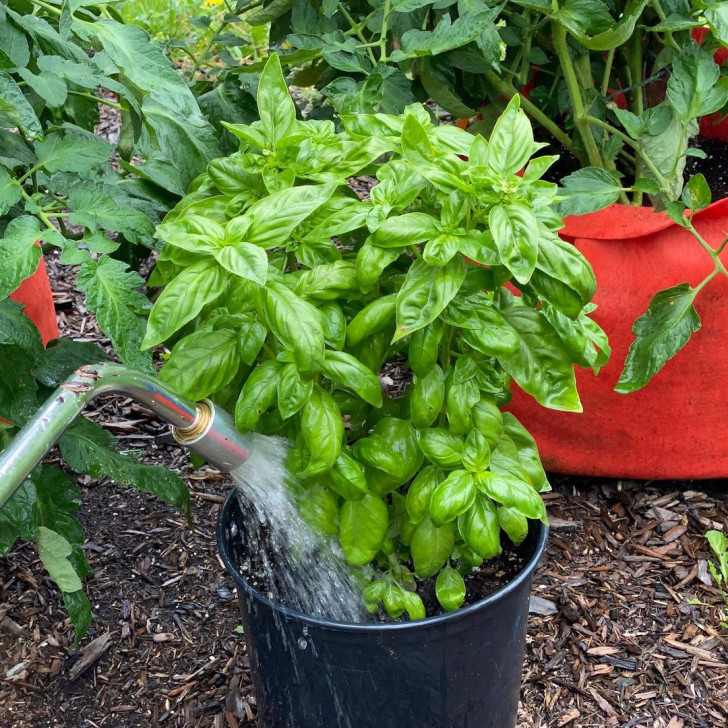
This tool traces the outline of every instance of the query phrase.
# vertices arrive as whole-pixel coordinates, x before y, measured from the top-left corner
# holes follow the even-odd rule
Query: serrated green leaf
[[[41,249],[36,243],[40,237],[40,229],[38,221],[34,216],[24,215],[10,221],[0,242],[0,299],[6,298],[27,278],[35,272],[41,258]]]
[[[558,211],[561,216],[576,215],[582,215],[597,211],[617,201],[622,188],[612,175],[604,169],[593,167],[587,167],[564,177],[561,182],[565,199],[558,204]]]
[[[145,283],[136,272],[130,270],[127,263],[105,256],[96,260],[90,259],[83,264],[79,270],[77,280],[77,287],[86,294],[86,307],[95,314],[101,328],[110,338],[116,351],[125,364],[147,371],[152,371],[151,356],[142,350],[145,328],[144,316],[151,307],[149,301],[138,291]]]
[[[113,146],[102,139],[93,135],[77,133],[69,130],[64,130],[49,135],[42,141],[36,142],[34,146],[38,161],[48,173],[63,172],[87,172],[99,166],[109,158],[114,150]]]
[[[62,591],[71,593],[82,590],[82,584],[68,558],[72,552],[71,544],[61,535],[41,525],[37,530],[36,538],[39,556],[48,573]]]

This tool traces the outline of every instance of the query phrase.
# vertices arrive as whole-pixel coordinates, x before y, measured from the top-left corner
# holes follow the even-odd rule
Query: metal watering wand
[[[127,396],[139,402],[172,425],[172,433],[177,441],[225,472],[235,470],[249,458],[253,443],[252,436],[238,433],[229,414],[208,400],[195,403],[174,393],[154,376],[114,363],[102,363],[81,367],[60,386],[0,454],[0,509],[4,506],[38,463],[90,401],[101,394],[117,394]]]

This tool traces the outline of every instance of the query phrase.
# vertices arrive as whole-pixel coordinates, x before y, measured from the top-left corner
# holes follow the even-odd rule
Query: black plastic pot
[[[236,581],[256,697],[260,728],[515,728],[526,634],[531,579],[546,546],[547,528],[532,522],[532,530],[523,546],[530,557],[524,570],[504,588],[478,603],[447,615],[398,624],[344,623],[315,618],[272,602],[243,579],[237,566],[243,561],[245,526],[234,492],[226,501],[218,523],[218,547],[226,567]]]

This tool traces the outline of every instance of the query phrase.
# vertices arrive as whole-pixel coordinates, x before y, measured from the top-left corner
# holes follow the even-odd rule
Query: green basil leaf
[[[443,406],[445,395],[445,378],[442,370],[438,365],[434,365],[424,377],[420,378],[415,375],[412,384],[412,394],[410,402],[410,408],[412,424],[418,428],[427,428],[435,422]]]
[[[215,251],[215,257],[222,267],[234,275],[253,281],[264,286],[267,278],[268,258],[264,249],[247,242],[240,242],[234,245],[227,245]]]
[[[382,396],[381,385],[375,374],[367,367],[351,355],[341,351],[327,351],[322,368],[323,375],[346,388],[354,391],[368,403],[375,407],[382,407]]]
[[[422,462],[422,454],[418,445],[416,432],[409,421],[390,417],[386,417],[377,422],[369,436],[358,440],[352,448],[358,460],[391,476],[395,487],[410,480],[418,470]]]
[[[510,357],[499,358],[502,367],[519,385],[522,389],[536,398],[539,403],[552,409],[579,412],[583,410],[576,389],[573,365],[556,332],[543,314],[525,306],[512,306],[501,311],[508,322],[518,333],[521,339],[521,344],[517,353]]]
[[[443,233],[435,236],[427,244],[423,252],[423,258],[428,264],[436,266],[443,266],[447,264],[459,250],[464,237],[447,233]]]
[[[309,303],[302,299],[281,283],[270,282],[263,290],[263,305],[268,326],[285,347],[293,352],[296,367],[303,376],[314,376],[320,372],[324,360],[325,342],[323,330],[317,309]]]
[[[471,412],[475,426],[480,433],[484,436],[491,449],[496,447],[503,431],[503,415],[494,400],[487,397],[483,397],[473,408]]]
[[[396,314],[397,328],[393,341],[398,340],[422,328],[434,320],[454,297],[465,279],[466,269],[464,260],[458,256],[442,267],[430,266],[421,258],[414,261],[397,296]]]
[[[500,535],[500,529],[495,504],[488,498],[478,494],[470,509],[458,518],[457,524],[459,532],[466,544],[480,557],[484,559],[490,559],[501,554]]]
[[[272,406],[276,398],[278,377],[281,364],[273,360],[269,360],[258,365],[249,376],[242,389],[235,408],[235,419],[236,427],[242,431],[248,431],[253,429],[259,420],[261,415]]]
[[[426,618],[426,611],[424,605],[420,596],[415,592],[404,589],[402,591],[404,607],[412,621]]]
[[[237,344],[237,333],[229,329],[219,329],[214,331],[204,330],[195,332],[185,337],[174,346],[169,358],[159,373],[160,379],[168,384],[176,392],[193,400],[200,400],[216,392],[226,386],[234,377],[238,370],[240,362]]]
[[[438,527],[426,516],[417,526],[412,536],[410,547],[412,559],[417,576],[424,578],[434,576],[442,567],[451,555],[455,542],[455,524],[451,522]]]
[[[277,392],[278,406],[281,416],[284,420],[299,412],[306,402],[310,398],[313,387],[313,381],[303,382],[297,370],[293,364],[286,364],[280,371],[277,386]]]
[[[460,384],[450,383],[447,391],[446,402],[446,411],[451,432],[456,435],[462,435],[469,431],[471,424],[471,409],[480,399],[480,392],[477,383],[472,379]]]
[[[257,102],[260,118],[267,137],[273,145],[289,134],[295,125],[296,115],[295,105],[290,95],[283,76],[280,60],[277,54],[272,54],[269,59],[261,75],[257,93]]]
[[[306,491],[299,500],[299,511],[306,522],[316,531],[331,536],[335,535],[339,529],[339,511],[337,499],[327,488],[315,485]]]
[[[198,315],[204,306],[215,300],[223,293],[228,277],[225,271],[220,268],[214,260],[204,259],[184,270],[167,285],[151,310],[149,318],[147,332],[142,343],[142,348],[148,348],[164,341],[184,325]]]
[[[300,475],[305,478],[319,475],[331,469],[338,457],[341,451],[344,432],[344,425],[338,406],[331,396],[317,385],[315,385],[310,397],[303,407],[301,421],[301,431],[311,457],[305,469]]]
[[[642,389],[663,366],[685,346],[693,333],[700,329],[701,322],[693,304],[697,290],[684,283],[656,293],[650,304],[648,312],[636,320],[633,329],[635,339],[630,347],[623,371],[615,388],[616,392],[627,393]]]
[[[318,309],[321,315],[321,320],[326,344],[337,350],[342,349],[346,340],[347,333],[346,320],[343,312],[340,306],[336,303],[332,301],[318,305]]]
[[[441,320],[437,319],[430,324],[416,331],[411,337],[408,349],[408,365],[417,377],[425,377],[437,361],[439,347],[444,328]]]
[[[368,239],[371,244],[385,248],[401,248],[422,243],[437,235],[441,227],[439,221],[427,214],[415,212],[387,218],[377,230]]]
[[[343,551],[348,562],[354,566],[362,566],[370,562],[377,554],[386,536],[389,521],[387,507],[384,501],[380,497],[368,492],[363,498],[357,501],[346,501],[341,508],[339,538]]]
[[[454,470],[447,477],[434,491],[431,498],[429,510],[431,520],[437,527],[450,522],[467,511],[472,505],[476,496],[476,489],[472,474],[463,470]]]
[[[444,468],[453,468],[460,465],[464,446],[464,442],[462,438],[455,435],[443,428],[431,428],[421,432],[419,438],[419,446],[426,458],[431,462]]]
[[[432,495],[443,479],[442,471],[436,466],[432,465],[428,465],[418,474],[411,484],[407,492],[406,499],[406,508],[412,522],[416,524],[420,523],[429,512]]]
[[[362,465],[351,457],[347,453],[342,451],[337,458],[332,468],[328,474],[327,485],[335,492],[346,500],[355,501],[359,500],[367,494],[367,482]]]
[[[550,486],[545,472],[541,463],[537,445],[533,437],[519,421],[510,413],[503,413],[503,433],[511,439],[517,448],[519,461],[528,474],[532,485],[539,492],[550,490]]]
[[[355,346],[372,334],[387,328],[395,321],[396,293],[378,298],[369,304],[352,319],[347,328],[347,340],[350,346]]]
[[[500,506],[497,509],[498,522],[501,528],[508,536],[515,545],[519,545],[526,538],[529,528],[527,518],[516,509]]]
[[[253,365],[265,341],[267,331],[263,325],[257,319],[244,325],[240,333],[239,341],[238,341],[240,357],[243,363],[249,366]]]
[[[295,290],[296,294],[303,297],[321,300],[335,300],[343,297],[356,298],[359,292],[356,272],[354,264],[348,261],[338,261],[328,264],[321,264],[310,270],[303,271],[297,280]]]
[[[448,612],[458,610],[463,603],[466,595],[466,587],[463,579],[458,571],[447,565],[438,575],[435,586],[437,599],[444,610]]]
[[[529,484],[522,481],[510,474],[502,472],[483,472],[475,476],[475,482],[478,488],[491,499],[508,508],[513,508],[526,517],[539,520],[547,518],[544,502],[535,489]]]
[[[463,464],[468,471],[475,473],[482,472],[487,468],[491,458],[491,449],[488,440],[476,427],[467,435],[462,455],[462,460]]]
[[[511,100],[495,125],[488,144],[488,164],[498,173],[503,176],[512,175],[525,167],[534,150],[534,140],[530,122],[520,107],[520,98],[517,93]]]
[[[538,258],[540,234],[536,217],[532,210],[524,204],[518,203],[511,203],[504,205],[497,205],[492,208],[489,214],[489,226],[500,255],[501,262],[509,269],[520,283],[527,283],[533,272]]]

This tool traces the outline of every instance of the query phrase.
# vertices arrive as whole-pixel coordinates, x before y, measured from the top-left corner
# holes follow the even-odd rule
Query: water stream
[[[232,474],[236,484],[239,504],[246,524],[246,540],[248,552],[255,552],[263,567],[263,577],[274,601],[311,615],[340,621],[359,622],[366,618],[360,594],[351,579],[350,573],[340,548],[332,539],[316,534],[300,515],[289,483],[292,477],[284,464],[290,444],[284,438],[255,435],[250,458]]]

